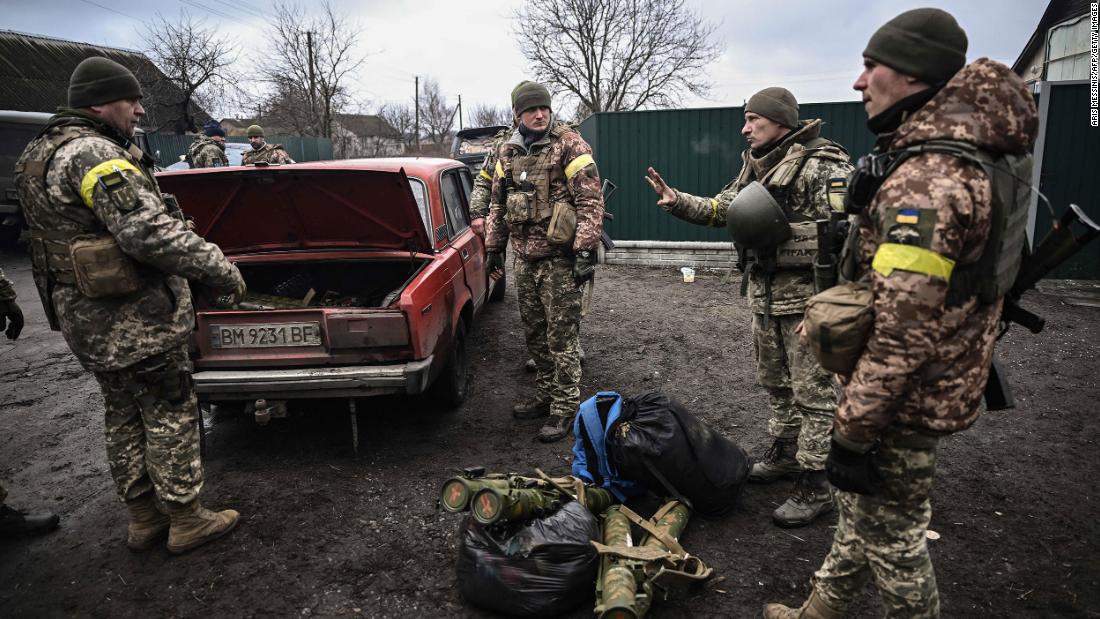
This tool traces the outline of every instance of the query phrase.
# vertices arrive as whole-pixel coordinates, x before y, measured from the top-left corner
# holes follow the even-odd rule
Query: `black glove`
[[[487,267],[490,272],[500,271],[504,271],[504,257],[502,252],[498,251],[487,251]]]
[[[880,473],[874,463],[875,450],[871,449],[864,453],[852,450],[840,444],[833,437],[825,464],[827,476],[830,483],[839,490],[866,495],[874,495],[882,490],[882,481]]]
[[[20,308],[14,299],[10,300],[0,301],[0,330],[4,330],[5,324],[7,325],[6,332],[8,339],[13,340],[17,339],[24,325],[24,319]]]
[[[596,257],[595,253],[587,250],[583,250],[576,253],[573,269],[573,275],[575,282],[578,287],[590,280],[593,279],[596,265]]]

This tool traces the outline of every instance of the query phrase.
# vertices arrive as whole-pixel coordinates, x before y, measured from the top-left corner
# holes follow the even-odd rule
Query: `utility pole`
[[[414,96],[415,104],[415,124],[414,129],[416,150],[417,150],[418,155],[420,150],[420,118],[419,95],[419,77],[415,75],[415,98]]]
[[[313,50],[312,31],[306,31],[307,41],[308,68],[309,76],[309,101],[311,122],[315,123],[315,127],[320,134],[319,128],[316,124],[315,83],[314,56]]]
[[[458,96],[458,102],[457,106],[458,110],[459,130],[463,130],[463,119],[462,102],[461,93]]]

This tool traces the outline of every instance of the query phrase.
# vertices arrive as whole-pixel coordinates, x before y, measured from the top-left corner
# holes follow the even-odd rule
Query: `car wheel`
[[[492,290],[489,297],[489,302],[502,302],[505,296],[507,279],[507,275],[505,272],[496,283],[496,285]]]
[[[458,407],[464,402],[468,391],[468,363],[466,345],[466,332],[465,323],[460,320],[448,356],[447,363],[442,372],[437,378],[431,389],[431,395],[439,404],[449,409]]]

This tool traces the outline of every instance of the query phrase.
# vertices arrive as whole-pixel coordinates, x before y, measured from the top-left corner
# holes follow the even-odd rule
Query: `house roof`
[[[1089,13],[1089,0],[1050,0],[1035,30],[1012,67],[1013,71],[1021,75],[1025,69],[1028,62],[1035,53],[1045,45],[1048,30],[1055,25],[1071,18]]]
[[[171,110],[182,98],[182,93],[142,52],[121,48],[104,46],[0,29],[0,83],[5,84],[0,90],[0,109],[41,112],[53,112],[59,107],[67,104],[69,79],[77,64],[86,58],[97,55],[107,57],[129,68],[142,85],[146,115],[142,123],[143,128],[154,131],[175,129],[172,125],[178,115]],[[192,102],[191,111],[200,124],[210,117],[204,111]]]
[[[338,114],[333,118],[343,128],[361,138],[370,137],[401,138],[400,133],[386,121],[378,115],[352,114]]]

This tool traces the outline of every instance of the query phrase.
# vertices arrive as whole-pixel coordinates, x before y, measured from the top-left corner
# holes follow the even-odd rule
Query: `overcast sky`
[[[415,76],[436,78],[453,103],[460,93],[467,109],[478,103],[507,105],[510,88],[529,75],[513,39],[514,12],[524,1],[418,0],[412,3],[383,0],[333,0],[335,8],[359,25],[360,47],[367,59],[352,87],[359,112],[373,112],[386,101],[412,100]],[[779,84],[790,89],[801,102],[857,100],[851,85],[861,67],[861,52],[873,30],[902,10],[929,5],[925,2],[901,0],[836,0],[829,2],[806,0],[685,0],[704,20],[718,24],[717,36],[725,51],[709,70],[715,88],[711,99],[683,98],[682,107],[737,106],[760,88]],[[239,42],[244,50],[242,61],[252,60],[265,50],[265,14],[274,0],[146,0],[124,3],[107,0],[3,0],[2,28],[101,45],[138,49],[143,46],[141,32],[158,13],[172,18],[184,9]],[[950,0],[934,4],[953,13],[969,36],[968,60],[986,56],[1011,65],[1028,40],[1047,4],[1046,0]]]

